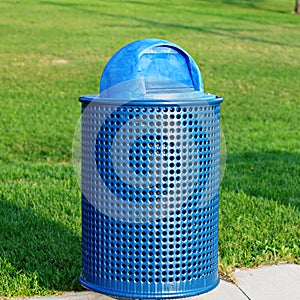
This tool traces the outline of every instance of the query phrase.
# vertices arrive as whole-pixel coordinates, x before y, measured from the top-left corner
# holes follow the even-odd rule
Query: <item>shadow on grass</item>
[[[170,29],[179,29],[190,30],[204,33],[205,34],[223,37],[238,39],[244,41],[248,41],[271,45],[282,46],[286,46],[291,47],[300,48],[300,45],[292,43],[287,43],[279,41],[271,40],[240,34],[236,32],[236,28],[217,28],[201,26],[195,26],[184,24],[164,22],[145,18],[121,14],[108,13],[94,9],[90,9],[85,7],[80,4],[76,3],[70,3],[66,5],[61,3],[50,1],[42,1],[42,4],[56,6],[60,6],[79,11],[103,17],[109,17],[113,18],[117,20],[123,19],[124,20],[129,20],[139,22],[154,27]],[[251,16],[245,18],[245,16],[231,15],[224,15],[216,12],[211,16],[216,17],[224,19],[229,19],[247,21],[251,23],[257,23],[257,18],[251,19]],[[200,10],[196,11],[184,8],[181,10],[186,12],[196,14],[199,16],[208,16],[207,12]],[[126,25],[122,24],[122,27],[137,27],[133,25]],[[235,1],[223,1],[234,4]],[[138,1],[132,1],[136,4],[142,4],[140,3],[136,3]],[[245,1],[249,5],[250,1]],[[247,31],[252,30],[250,27]],[[259,22],[263,24],[262,20]],[[115,26],[113,23],[111,27]],[[254,6],[255,9],[261,9],[257,8]],[[150,4],[153,5],[158,5],[156,4]]]
[[[215,0],[214,3],[216,4],[223,5],[221,4],[232,5],[237,7],[250,8],[259,9],[259,7],[257,4],[264,2],[264,0]],[[207,0],[202,0],[202,1],[207,3],[211,3],[211,1]]]
[[[204,27],[179,24],[162,22],[138,17],[132,17],[124,15],[117,15],[109,13],[101,13],[102,16],[106,16],[111,17],[118,19],[128,19],[150,25],[154,27],[165,28],[172,28],[183,29],[201,32],[205,34],[231,38],[240,40],[244,41],[248,41],[260,43],[265,44],[280,46],[285,46],[289,47],[300,48],[300,45],[271,40],[267,40],[262,38],[258,38],[250,36],[244,35],[239,34],[235,32],[237,28],[224,28],[220,29],[216,28],[214,30],[211,26],[209,29]],[[219,16],[222,17],[224,16]]]
[[[264,2],[264,0],[220,0],[216,2],[221,2],[223,3],[235,5],[242,6],[252,7],[256,7],[256,4],[259,3]]]
[[[263,3],[266,1],[262,0],[218,0],[214,2],[217,2],[240,7],[249,8],[253,8],[253,9],[265,11],[279,13],[289,13],[289,11],[279,10],[274,9],[271,5],[267,8],[262,7],[257,4]],[[211,1],[206,0],[206,2],[210,2]]]
[[[0,226],[1,230],[0,241],[0,269],[1,279],[0,296],[18,296],[23,295],[27,296],[47,293],[50,291],[81,290],[78,280],[81,264],[81,239],[79,235],[73,233],[63,225],[42,217],[31,210],[19,206],[5,200],[0,192]]]
[[[232,190],[238,192],[243,192],[250,196],[262,197],[275,200],[284,205],[291,205],[300,210],[300,153],[278,152],[251,152],[232,154],[228,154],[225,175],[223,179],[222,186],[225,189]]]

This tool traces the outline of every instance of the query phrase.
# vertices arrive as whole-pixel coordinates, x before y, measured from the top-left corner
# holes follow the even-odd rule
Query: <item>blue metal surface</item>
[[[191,296],[209,291],[218,285],[218,221],[220,173],[220,105],[222,98],[204,93],[200,71],[194,61],[183,49],[166,41],[151,39],[134,42],[119,50],[108,63],[101,78],[101,94],[79,97],[83,107],[82,130],[82,266],[81,283],[91,290],[122,298],[160,299]]]
[[[142,78],[145,81],[146,89],[161,88],[165,88],[164,82],[170,81],[176,84],[175,87],[179,84],[186,87],[193,88],[193,90],[203,92],[204,90],[201,74],[197,65],[191,56],[184,50],[178,46],[168,41],[156,39],[146,39],[137,41],[131,43],[122,48],[113,55],[105,67],[100,80],[100,91],[101,93],[121,83],[137,81]],[[168,83],[167,88],[173,88]],[[155,79],[154,81],[150,79]]]

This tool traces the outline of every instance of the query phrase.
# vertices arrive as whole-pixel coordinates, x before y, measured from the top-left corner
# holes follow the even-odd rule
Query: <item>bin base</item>
[[[219,275],[217,279],[213,284],[198,289],[186,291],[172,292],[144,293],[146,294],[131,292],[125,292],[107,289],[100,286],[86,281],[80,276],[80,282],[83,287],[89,290],[109,296],[121,299],[170,299],[190,297],[206,293],[212,290],[217,287],[220,281]]]

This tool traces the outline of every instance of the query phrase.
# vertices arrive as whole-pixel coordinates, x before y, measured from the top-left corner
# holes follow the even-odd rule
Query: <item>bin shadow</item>
[[[268,199],[272,199],[284,205],[291,205],[300,210],[300,153],[294,153],[275,151],[277,152],[249,152],[232,154],[228,154],[225,175],[222,182],[222,187],[225,189],[246,193],[247,195],[260,196]]]
[[[39,291],[59,291],[82,290],[78,280],[81,266],[81,239],[80,235],[72,232],[63,225],[40,216],[31,210],[6,201],[0,193],[0,211],[1,215],[0,222],[1,233],[0,238],[0,255],[1,273],[7,282],[7,293],[11,293],[11,283],[19,287],[30,294],[26,296],[34,295]],[[6,293],[5,286],[1,289]]]

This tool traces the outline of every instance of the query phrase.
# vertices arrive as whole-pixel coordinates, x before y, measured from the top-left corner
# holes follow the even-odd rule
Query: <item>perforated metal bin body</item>
[[[222,98],[204,93],[201,74],[193,60],[184,50],[169,42],[151,39],[132,43],[116,53],[117,58],[113,57],[102,74],[101,88],[109,92],[98,95],[88,95],[80,97],[83,109],[82,126],[82,266],[81,283],[89,289],[113,296],[124,298],[173,298],[190,296],[206,292],[214,288],[219,283],[218,270],[218,223],[220,168],[220,105]],[[126,85],[121,84],[126,81],[123,77],[116,83],[111,78],[109,85],[102,77],[116,78],[117,69],[111,68],[125,52],[127,57],[138,57],[135,62],[136,68],[131,68]],[[163,70],[158,69],[155,60],[159,57],[161,66],[163,60],[173,60],[176,55],[183,57],[187,67],[183,75],[177,74],[175,79]],[[143,54],[155,53],[148,65],[137,65]],[[135,75],[132,70],[143,69]],[[118,85],[117,91],[110,88]]]

